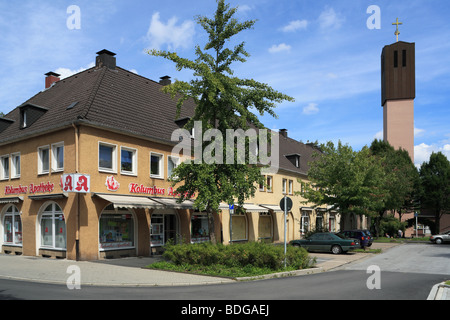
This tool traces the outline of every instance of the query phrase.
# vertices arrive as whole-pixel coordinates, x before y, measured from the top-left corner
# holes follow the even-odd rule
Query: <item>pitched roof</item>
[[[6,115],[6,119],[15,120],[0,135],[0,144],[31,136],[51,130],[68,126],[75,122],[85,123],[130,133],[164,142],[171,143],[171,133],[179,127],[175,124],[176,114],[176,102],[160,90],[164,87],[159,83],[118,67],[113,70],[105,66],[100,68],[94,67],[57,82],[47,89],[40,92]],[[34,105],[48,110],[28,128],[21,128],[20,108],[26,105]],[[194,103],[186,102],[181,111],[180,118],[187,117],[193,114]]]
[[[6,115],[0,125],[0,145],[70,126],[74,123],[87,124],[138,136],[169,144],[175,144],[171,139],[172,132],[180,127],[175,123],[176,117],[176,102],[169,95],[162,92],[163,85],[154,81],[119,67],[111,69],[106,66],[100,67],[96,66],[54,83],[51,87],[40,92]],[[317,149],[280,134],[279,169],[298,174],[306,175],[309,168],[308,163],[313,160],[312,155]],[[32,124],[25,128],[21,128],[21,117],[20,110],[27,105],[43,110]],[[188,118],[193,115],[195,106],[192,101],[186,101],[178,119]],[[300,154],[300,167],[296,167],[285,155]]]

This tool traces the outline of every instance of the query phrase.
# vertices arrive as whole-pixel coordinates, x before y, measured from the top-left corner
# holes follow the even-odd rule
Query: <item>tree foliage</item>
[[[420,180],[422,188],[421,203],[422,206],[430,210],[434,213],[436,223],[434,232],[439,233],[440,229],[440,220],[443,214],[450,214],[450,163],[446,156],[440,152],[431,154],[429,162],[423,163],[420,169]]]
[[[185,129],[191,129],[197,121],[202,123],[202,132],[195,132],[196,137],[202,138],[206,131],[214,128],[225,134],[227,129],[246,129],[250,127],[263,128],[256,113],[260,115],[268,114],[274,117],[276,104],[286,100],[293,102],[293,98],[272,89],[269,85],[250,79],[242,79],[235,76],[231,65],[236,62],[244,63],[249,55],[245,48],[245,43],[241,42],[233,48],[228,48],[227,43],[240,32],[253,28],[255,20],[240,22],[234,18],[237,8],[232,8],[222,0],[217,0],[217,9],[213,18],[198,16],[196,20],[208,34],[208,40],[204,47],[196,46],[195,53],[197,58],[193,61],[179,56],[173,52],[150,50],[149,54],[167,59],[175,63],[177,70],[189,69],[193,71],[194,79],[188,81],[177,81],[163,89],[177,101],[177,112],[178,116],[185,102],[190,99],[196,104],[193,117],[186,123]],[[234,164],[214,163],[182,163],[174,171],[173,183],[182,195],[180,200],[196,195],[195,206],[209,213],[210,231],[214,230],[211,212],[217,211],[221,202],[234,203],[235,198],[240,205],[247,198],[254,196],[257,184],[264,182],[258,165],[240,164],[236,160]],[[200,141],[204,150],[215,142]],[[228,152],[225,148],[215,152]],[[213,242],[215,236],[211,231]],[[248,145],[246,149],[248,155]]]

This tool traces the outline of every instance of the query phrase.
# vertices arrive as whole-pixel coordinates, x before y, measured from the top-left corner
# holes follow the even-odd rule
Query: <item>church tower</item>
[[[383,113],[383,132],[384,140],[389,142],[396,149],[402,148],[407,151],[414,163],[414,110],[415,88],[415,43],[409,43],[398,40],[399,33],[398,28],[399,23],[398,18],[396,23],[397,27],[395,34],[397,36],[397,42],[383,48],[381,56],[381,86]]]

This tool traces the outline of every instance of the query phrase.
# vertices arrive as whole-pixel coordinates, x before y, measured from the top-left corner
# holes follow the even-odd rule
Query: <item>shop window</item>
[[[210,240],[209,226],[207,214],[204,214],[198,213],[191,216],[191,243],[195,243],[206,242]]]
[[[21,217],[18,210],[16,206],[12,205],[7,210],[5,214],[3,222],[4,232],[4,243],[8,245],[13,245],[22,246],[22,226]]]
[[[41,234],[41,248],[60,249],[66,249],[66,229],[65,218],[63,213],[61,209],[56,203],[52,203],[45,208],[41,216],[40,222]]]
[[[172,175],[172,172],[179,164],[180,159],[178,157],[168,156],[168,165],[167,169],[168,173],[167,174],[169,179]]]
[[[9,179],[9,155],[5,155],[5,156],[0,157],[0,180],[5,180]]]
[[[121,147],[121,173],[124,174],[133,175],[137,175],[137,150],[131,148]]]
[[[64,144],[62,141],[61,143],[53,144],[52,147],[52,170],[53,172],[57,172],[64,171]]]
[[[100,250],[113,250],[134,248],[135,244],[134,241],[134,221],[132,213],[126,209],[116,209],[110,204],[102,213],[99,223],[99,236]]]
[[[162,178],[164,177],[163,168],[163,155],[158,153],[155,153],[151,152],[150,159],[150,176],[153,178]]]
[[[247,220],[244,213],[240,212],[242,213],[237,213],[232,215],[231,220],[232,218],[232,241],[244,241],[248,240],[247,231]]]
[[[302,234],[304,234],[310,230],[309,228],[310,226],[310,220],[308,211],[302,211],[301,213],[301,217],[300,226],[301,230],[300,230]]]
[[[99,171],[114,172],[118,171],[117,170],[116,161],[116,149],[117,149],[116,145],[109,144],[103,143],[99,143],[99,164],[98,162]]]
[[[152,214],[151,219],[151,245],[152,247],[156,246],[160,246],[164,245],[164,219],[162,214]]]
[[[11,155],[11,178],[20,178],[21,172],[21,162],[20,153],[16,153]]]
[[[50,155],[49,146],[43,146],[38,149],[38,174],[45,174],[49,173],[50,160],[49,153]]]
[[[271,216],[269,212],[260,212],[259,216],[258,231],[258,236],[260,240],[268,240],[272,239],[272,220]]]

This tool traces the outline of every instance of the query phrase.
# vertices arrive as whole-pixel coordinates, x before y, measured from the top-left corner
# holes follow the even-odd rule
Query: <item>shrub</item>
[[[193,244],[180,244],[176,245],[170,244],[166,245],[163,257],[172,263],[178,265],[194,265],[208,267],[215,265],[219,265],[229,268],[255,268],[275,270],[280,270],[284,268],[284,247],[260,242],[249,242],[242,244],[236,244],[228,245],[207,243]],[[310,267],[312,262],[306,250],[302,248],[288,246],[286,256],[286,266],[291,269],[302,269]]]

